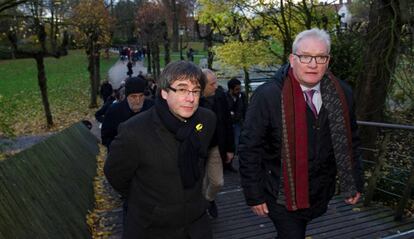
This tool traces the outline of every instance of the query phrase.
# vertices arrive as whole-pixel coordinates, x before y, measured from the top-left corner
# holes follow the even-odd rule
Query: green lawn
[[[45,120],[43,108],[41,101],[40,92],[37,82],[37,69],[34,59],[19,59],[17,60],[6,60],[0,61],[0,135],[16,135],[40,133],[48,131],[45,127]],[[84,51],[80,50],[70,51],[68,56],[63,57],[59,59],[51,58],[45,59],[46,74],[48,87],[49,99],[54,120],[56,126],[52,130],[58,130],[67,126],[79,120],[87,118],[91,118],[94,111],[88,108],[89,98],[89,81],[87,69],[87,59]],[[110,59],[101,59],[101,74],[102,78],[106,77],[107,70],[117,61],[117,56],[113,55]]]
[[[199,66],[199,60],[203,58],[207,58],[207,50],[206,52],[203,48],[204,45],[203,42],[190,42],[185,49],[182,50],[182,54],[185,60],[187,60],[187,52],[190,47],[194,49],[195,51],[194,59],[194,63]],[[172,62],[180,60],[180,52],[178,51],[176,52],[170,51],[170,55],[171,59]],[[160,64],[161,68],[165,68],[164,53],[164,49],[162,45],[160,47],[161,54],[160,52]],[[148,58],[146,58],[144,64],[146,66],[148,66]],[[183,47],[184,47],[186,43],[183,43]]]

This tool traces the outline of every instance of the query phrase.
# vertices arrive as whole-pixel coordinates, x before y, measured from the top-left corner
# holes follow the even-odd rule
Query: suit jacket
[[[183,190],[177,159],[179,143],[173,134],[165,128],[154,107],[149,110],[133,117],[120,125],[118,135],[112,143],[104,169],[105,174],[112,187],[129,200],[126,221],[123,238],[156,239],[179,239],[186,238],[207,239],[212,237],[208,218],[206,214],[206,202],[202,194],[202,180],[205,170],[205,158],[201,158],[199,165],[201,173],[201,177],[193,188]],[[207,155],[208,145],[214,131],[216,121],[214,113],[206,109],[199,108],[200,118],[203,128],[199,134],[203,151],[203,155]]]
[[[246,117],[240,139],[239,150],[240,172],[243,190],[248,205],[252,206],[264,203],[277,202],[282,184],[280,179],[281,171],[282,126],[281,97],[283,84],[290,66],[285,64],[277,73],[273,80],[262,85],[254,92],[246,114]],[[311,110],[307,109],[308,134],[309,186],[310,201],[313,211],[305,212],[312,218],[319,215],[325,211],[328,202],[334,193],[335,185],[336,167],[330,135],[329,124],[323,104],[317,122],[313,117]],[[344,91],[348,104],[352,135],[353,157],[356,162],[353,169],[358,190],[362,192],[362,171],[360,159],[360,140],[358,136],[351,89],[341,80],[340,84]]]

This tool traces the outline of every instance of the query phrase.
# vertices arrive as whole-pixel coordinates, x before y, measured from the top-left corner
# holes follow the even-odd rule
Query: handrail
[[[359,125],[367,126],[382,127],[380,128],[396,129],[413,130],[414,130],[414,126],[406,125],[393,124],[387,123],[374,122],[362,121],[357,121],[358,126]]]
[[[386,129],[386,133],[384,138],[382,142],[379,146],[377,154],[378,159],[374,168],[371,176],[368,183],[367,190],[364,203],[365,206],[368,206],[372,200],[375,190],[382,191],[388,194],[394,195],[393,193],[383,190],[377,186],[378,182],[380,178],[389,179],[384,177],[380,177],[382,167],[386,165],[385,162],[387,161],[386,156],[386,151],[387,145],[390,139],[389,130],[405,130],[414,131],[414,126],[408,125],[402,125],[385,123],[373,122],[361,121],[357,121],[358,125],[363,126],[377,127],[378,128]],[[414,183],[414,167],[411,167],[410,172],[406,181],[404,190],[403,195],[397,195],[400,199],[397,207],[395,213],[394,220],[401,220],[405,208],[407,204],[411,194]]]

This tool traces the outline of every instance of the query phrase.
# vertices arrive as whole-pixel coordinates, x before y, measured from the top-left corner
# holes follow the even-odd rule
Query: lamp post
[[[179,41],[180,45],[179,43],[180,53],[180,59],[183,60],[184,60],[183,54],[182,49],[183,51],[182,46],[182,40],[184,33],[184,29],[180,28],[179,31],[179,35],[180,39],[179,37],[180,43]]]

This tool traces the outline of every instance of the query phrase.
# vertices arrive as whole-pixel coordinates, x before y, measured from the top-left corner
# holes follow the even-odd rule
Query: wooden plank
[[[365,207],[360,203],[354,206],[349,205],[345,203],[342,197],[336,196],[330,202],[327,213],[322,216],[311,221],[308,226],[307,235],[314,239],[325,238],[378,238],[385,235],[394,235],[398,233],[398,230],[407,230],[414,228],[414,219],[406,220],[403,222],[397,222],[393,220],[393,212],[391,209],[376,205]],[[240,188],[238,174],[225,173],[225,186],[218,195],[216,200],[220,216],[216,219],[212,219],[213,231],[215,239],[258,239],[274,238],[277,234],[273,225],[269,218],[264,218],[254,215],[246,204],[244,198],[243,193]]]

